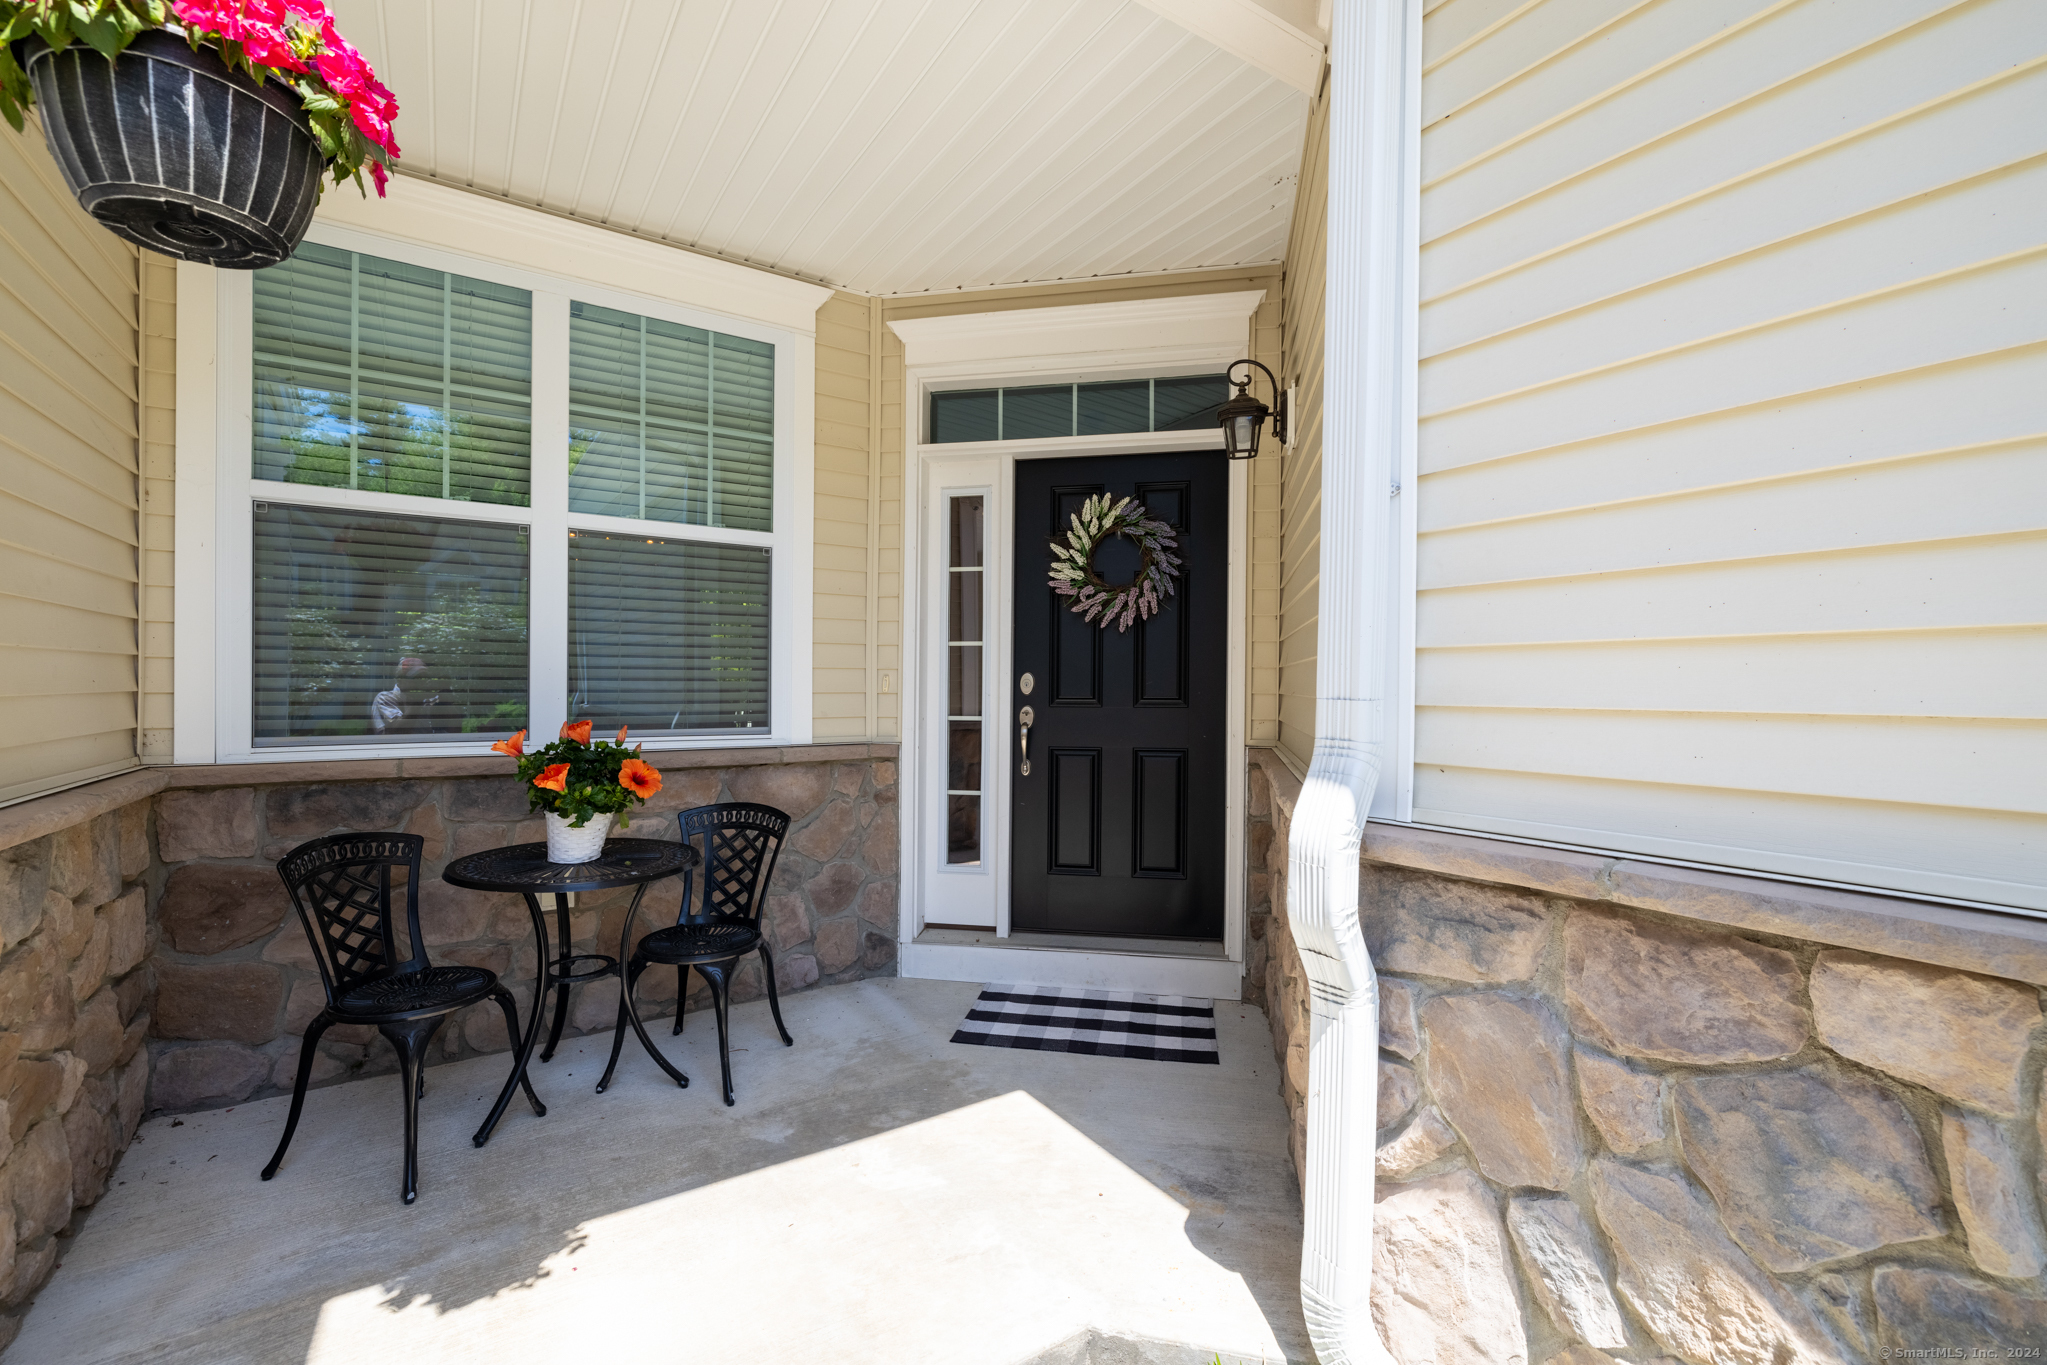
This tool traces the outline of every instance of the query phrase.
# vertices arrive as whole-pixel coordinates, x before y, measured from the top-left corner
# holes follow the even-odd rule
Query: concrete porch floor
[[[977,986],[887,978],[803,993],[784,1003],[794,1049],[780,1047],[763,1001],[733,1011],[736,1108],[721,1104],[713,1021],[698,1013],[681,1041],[652,1029],[693,1083],[678,1091],[631,1040],[610,1093],[594,1095],[610,1037],[570,1040],[533,1078],[550,1114],[536,1119],[518,1097],[486,1149],[468,1141],[506,1072],[508,1057],[478,1058],[430,1069],[422,1112],[420,1202],[400,1204],[401,1109],[392,1075],[312,1092],[293,1148],[274,1182],[257,1179],[282,1127],[286,1098],[148,1123],[27,1317],[6,1364],[352,1365],[365,1360],[503,1363],[601,1359],[853,1365],[1017,1365],[1028,1360],[1299,1361],[1310,1359],[1297,1298],[1301,1214],[1265,1019],[1255,1007],[1217,1002],[1220,1067],[949,1044]]]

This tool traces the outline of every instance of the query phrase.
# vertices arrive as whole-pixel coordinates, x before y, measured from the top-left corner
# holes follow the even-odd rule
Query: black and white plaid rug
[[[1212,1000],[1073,988],[1014,985],[987,985],[950,1041],[965,1044],[1219,1065]]]

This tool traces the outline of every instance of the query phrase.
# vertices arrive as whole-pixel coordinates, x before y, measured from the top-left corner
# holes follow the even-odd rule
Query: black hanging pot
[[[274,81],[259,86],[245,74],[231,70],[211,47],[194,51],[176,30],[146,30],[113,61],[79,41],[54,51],[38,37],[17,46],[17,58],[32,81],[49,151],[84,209],[115,234],[146,248],[180,259],[235,269],[261,269],[287,259],[304,237],[313,216],[325,163],[296,93]]]

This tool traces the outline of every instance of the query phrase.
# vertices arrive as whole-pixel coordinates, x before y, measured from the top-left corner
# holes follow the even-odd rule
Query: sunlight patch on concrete
[[[423,1297],[397,1304],[375,1286],[337,1296],[322,1305],[306,1365],[349,1365],[379,1355],[425,1360],[502,1359],[502,1344],[517,1341],[520,1356],[573,1355],[593,1344],[666,1358],[771,1361],[997,1361],[1023,1359],[1097,1323],[1112,1322],[1122,1331],[1257,1358],[1283,1355],[1242,1278],[1203,1256],[1185,1237],[1188,1209],[1026,1092],[1014,1091],[902,1128],[593,1219],[578,1228],[583,1245],[548,1258],[536,1282],[445,1311]]]

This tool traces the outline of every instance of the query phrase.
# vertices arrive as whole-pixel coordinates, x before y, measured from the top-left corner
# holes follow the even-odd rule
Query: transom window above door
[[[1228,385],[1223,375],[1212,375],[939,391],[931,393],[927,443],[940,444],[1005,440],[1040,440],[1082,436],[1216,429],[1218,408],[1228,397]]]
[[[251,747],[399,745],[494,740],[552,714],[650,737],[771,737],[775,555],[784,538],[810,530],[801,517],[777,522],[778,344],[745,336],[512,283],[478,260],[477,276],[308,241],[291,260],[254,276],[249,336],[253,387],[243,557],[222,571],[246,575],[249,625],[247,669]]]

